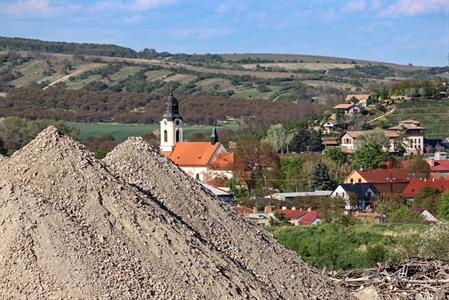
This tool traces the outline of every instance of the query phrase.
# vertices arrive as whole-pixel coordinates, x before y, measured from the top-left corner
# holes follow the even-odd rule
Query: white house
[[[347,210],[363,210],[367,209],[369,205],[371,205],[373,201],[375,196],[378,192],[376,188],[372,184],[368,183],[359,183],[355,184],[341,184],[332,192],[331,197],[337,198],[337,197],[341,198],[346,201],[345,208]]]

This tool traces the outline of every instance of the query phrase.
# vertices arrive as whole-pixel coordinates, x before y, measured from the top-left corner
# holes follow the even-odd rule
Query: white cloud
[[[364,11],[367,6],[367,2],[364,0],[351,0],[346,3],[343,8],[344,11],[354,12],[357,11]]]
[[[71,13],[80,9],[82,5],[72,4],[67,4],[62,5],[58,3],[47,0],[20,0],[13,3],[1,6],[4,13],[13,16],[18,17],[22,16],[29,17],[46,17],[58,15],[63,14]]]
[[[447,9],[448,4],[448,0],[397,0],[395,3],[391,4],[379,12],[379,15],[384,17],[391,16],[414,16],[422,14],[432,13]]]
[[[152,9],[160,6],[166,4],[170,4],[176,1],[174,0],[139,0],[127,1],[107,0],[103,0],[95,4],[94,10],[98,12],[111,11],[121,11],[136,12],[140,12]]]
[[[173,31],[173,35],[180,38],[196,38],[203,39],[214,38],[228,35],[232,32],[229,28],[225,27],[207,27],[205,28],[199,28],[181,29]]]

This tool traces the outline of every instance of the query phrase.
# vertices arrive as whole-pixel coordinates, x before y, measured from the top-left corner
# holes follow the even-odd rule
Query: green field
[[[80,139],[84,140],[91,136],[108,135],[112,135],[117,142],[121,142],[132,136],[141,136],[148,132],[152,132],[159,129],[159,124],[131,124],[109,123],[90,123],[70,122],[65,123],[69,126],[75,127],[80,129]],[[184,138],[187,140],[191,138],[193,134],[197,133],[210,134],[211,130],[211,126],[186,126],[184,129]],[[236,122],[231,122],[218,127],[218,129],[223,128],[231,130],[236,130],[240,127]]]
[[[396,112],[387,118],[387,123],[392,126],[397,125],[400,120],[413,119],[421,121],[423,126],[426,127],[426,137],[431,138],[440,138],[449,136],[449,99],[442,100],[424,99],[422,100],[412,100],[398,105]]]
[[[414,224],[392,225],[368,224],[347,225],[337,224],[323,224],[314,226],[274,226],[269,229],[280,242],[288,248],[294,251],[306,261],[318,268],[330,270],[344,270],[361,269],[373,267],[376,263],[390,259],[402,259],[417,255],[417,245],[419,245],[422,232],[426,229],[427,225]]]

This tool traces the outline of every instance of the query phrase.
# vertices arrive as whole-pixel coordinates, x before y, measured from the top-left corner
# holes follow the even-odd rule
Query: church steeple
[[[167,98],[166,105],[166,109],[163,118],[165,118],[168,120],[182,119],[182,118],[179,113],[179,107],[177,98],[173,95],[172,89],[170,86],[169,94]]]
[[[211,136],[210,137],[211,144],[214,145],[217,143],[218,143],[218,135],[216,127],[216,122],[214,122]]]
[[[165,112],[162,117],[160,124],[160,147],[161,151],[168,152],[172,152],[177,142],[183,142],[183,125],[182,118],[179,113],[179,107],[177,98],[173,94],[171,87],[167,99],[166,104],[166,108]]]

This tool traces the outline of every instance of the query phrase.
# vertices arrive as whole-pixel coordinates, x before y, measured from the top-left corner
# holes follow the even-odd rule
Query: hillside
[[[412,119],[421,121],[424,127],[426,127],[426,138],[443,138],[448,136],[449,120],[449,99],[438,100],[432,99],[421,99],[419,100],[410,100],[399,104],[395,112],[387,117],[386,120],[387,125],[392,126],[397,125],[400,120]]]
[[[307,115],[319,116],[330,114],[332,106],[342,101],[346,94],[386,90],[384,86],[390,86],[408,79],[425,79],[448,78],[448,68],[419,67],[345,58],[292,54],[174,54],[148,49],[139,51],[115,45],[55,42],[16,38],[0,38],[0,117],[16,116],[31,119],[49,119],[69,121],[81,130],[82,139],[93,135],[112,134],[119,142],[130,135],[139,135],[143,132],[149,132],[151,125],[158,122],[164,110],[164,102],[169,89],[173,89],[180,102],[182,114],[187,124],[195,126],[185,132],[188,138],[195,133],[209,134],[209,125],[217,120],[234,125],[219,128],[225,134],[230,134],[229,129],[236,130],[243,122],[258,132],[266,129],[270,124],[295,122]],[[369,120],[382,113],[374,111]],[[430,130],[431,136],[437,136],[441,133]],[[129,123],[146,125],[128,126]]]

